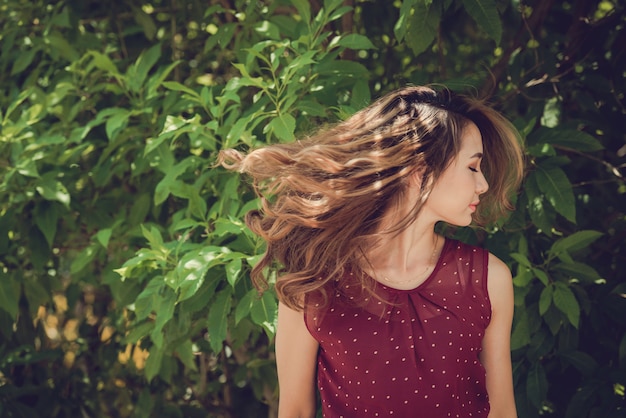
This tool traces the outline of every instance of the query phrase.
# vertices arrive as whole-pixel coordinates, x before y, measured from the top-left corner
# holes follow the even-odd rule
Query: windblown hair
[[[367,261],[365,255],[377,244],[381,234],[398,233],[415,220],[438,178],[458,154],[463,128],[472,121],[481,131],[484,151],[482,170],[489,184],[489,191],[481,197],[481,204],[474,215],[475,224],[483,225],[494,221],[513,208],[510,199],[520,183],[523,173],[523,156],[517,131],[504,117],[481,101],[445,90],[437,91],[431,88],[409,86],[390,93],[343,121],[302,140],[287,144],[276,144],[253,150],[245,155],[233,149],[220,151],[218,164],[251,176],[257,194],[261,197],[262,207],[247,214],[246,223],[250,229],[264,239],[267,245],[265,255],[250,273],[257,288],[262,289],[268,285],[262,271],[267,267],[277,265],[279,277],[275,287],[280,300],[291,308],[301,309],[304,296],[312,292],[322,291],[330,281],[340,279],[348,268],[357,277],[364,276],[363,283],[367,288],[364,271]],[[387,212],[399,209],[413,173],[421,177],[420,196],[408,216],[398,225],[383,230],[381,221]]]

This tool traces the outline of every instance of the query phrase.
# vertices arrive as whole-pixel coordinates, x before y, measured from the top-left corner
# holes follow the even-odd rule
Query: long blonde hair
[[[232,149],[220,151],[218,164],[251,176],[254,188],[261,199],[262,207],[247,214],[246,221],[249,228],[267,243],[265,255],[250,273],[257,288],[262,289],[268,285],[262,271],[269,266],[277,266],[279,277],[275,286],[279,299],[292,308],[301,309],[303,296],[311,292],[324,291],[326,284],[341,277],[347,269],[359,278],[367,261],[364,256],[376,244],[383,215],[401,204],[410,176],[417,173],[421,176],[420,198],[404,221],[386,233],[398,232],[415,220],[433,185],[459,151],[461,132],[470,121],[477,125],[482,135],[484,152],[482,169],[490,186],[475,214],[474,221],[478,224],[493,222],[512,208],[510,197],[517,188],[523,175],[523,157],[518,132],[504,117],[481,101],[446,90],[437,91],[428,87],[410,86],[391,92],[346,120],[293,143],[269,145],[244,154]],[[363,285],[368,287],[369,280],[363,279]]]

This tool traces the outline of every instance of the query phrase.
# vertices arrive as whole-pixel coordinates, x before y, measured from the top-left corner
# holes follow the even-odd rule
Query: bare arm
[[[315,380],[318,345],[317,341],[311,336],[305,324],[303,313],[292,310],[283,304],[279,302],[278,321],[275,348],[280,393],[278,418],[314,418],[316,414]]]
[[[486,371],[486,382],[491,408],[488,418],[517,418],[514,396],[510,347],[510,341],[514,302],[513,297],[513,288],[511,272],[505,264],[496,257],[490,254],[489,258],[488,279],[488,290],[492,308],[492,317],[484,337],[480,359]]]

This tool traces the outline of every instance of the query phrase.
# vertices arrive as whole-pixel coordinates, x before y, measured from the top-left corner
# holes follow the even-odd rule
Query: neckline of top
[[[433,270],[426,279],[413,288],[407,289],[402,289],[396,288],[380,282],[377,282],[382,288],[388,291],[400,293],[410,293],[418,291],[432,281],[436,274],[441,268],[444,256],[447,252],[449,246],[451,242],[449,238],[444,236],[444,242],[440,253],[438,257]]]

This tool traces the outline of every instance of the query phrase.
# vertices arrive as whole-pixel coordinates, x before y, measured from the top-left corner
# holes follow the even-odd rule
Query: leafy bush
[[[460,239],[481,243],[510,264],[515,274],[516,310],[512,340],[519,417],[623,417],[626,379],[625,281],[618,268],[624,259],[625,205],[623,120],[625,111],[624,5],[613,1],[537,2],[526,4],[496,0],[309,1],[162,1],[116,0],[109,3],[70,0],[57,2],[5,0],[1,6],[0,107],[0,416],[233,416],[274,416],[277,392],[272,343],[277,303],[271,288],[259,297],[246,276],[264,248],[242,223],[243,214],[257,203],[244,178],[214,167],[216,151],[228,147],[244,148],[292,139],[356,111],[382,92],[406,83],[442,82],[452,88],[486,94],[521,129],[528,149],[528,172],[514,215],[485,231],[458,230]]]

